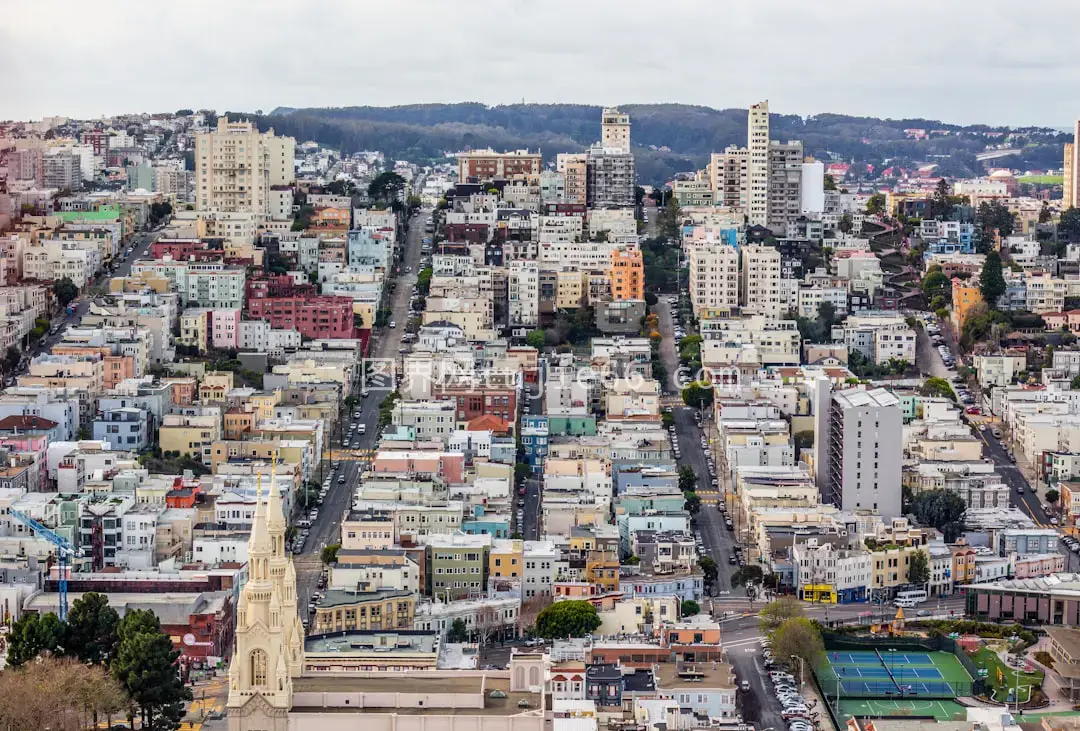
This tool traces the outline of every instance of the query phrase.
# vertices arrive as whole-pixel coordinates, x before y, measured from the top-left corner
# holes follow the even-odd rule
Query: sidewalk
[[[833,731],[839,731],[832,722],[832,718],[827,709],[824,701],[820,695],[817,687],[814,682],[806,682],[801,690],[804,697],[809,701],[811,701],[812,711],[818,713],[817,720],[821,723],[820,730],[825,731],[829,729]]]
[[[1048,650],[1049,638],[1041,637],[1033,647],[1029,647],[1024,658],[1033,665],[1044,672],[1044,680],[1042,688],[1044,694],[1051,703],[1046,707],[1038,709],[1036,713],[1069,712],[1073,711],[1073,704],[1063,697],[1054,672],[1034,659],[1035,652]]]

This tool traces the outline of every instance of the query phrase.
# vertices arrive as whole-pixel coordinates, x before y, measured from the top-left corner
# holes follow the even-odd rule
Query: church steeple
[[[267,518],[267,507],[262,498],[262,485],[261,472],[256,476],[257,484],[256,505],[253,517],[251,533],[249,541],[249,572],[251,580],[269,580],[269,569],[268,562],[273,553]]]
[[[256,479],[256,501],[249,541],[248,579],[241,591],[238,604],[235,651],[229,669],[229,694],[227,704],[229,710],[231,731],[258,729],[265,731],[287,731],[289,710],[292,700],[292,678],[300,674],[292,671],[295,663],[302,669],[302,645],[297,653],[294,625],[297,621],[294,573],[290,584],[286,577],[290,574],[280,562],[288,560],[275,544],[279,528],[277,520],[270,517],[272,512],[283,524],[284,518],[275,484],[271,484],[269,497],[264,501],[262,493],[262,477],[260,472]]]
[[[270,561],[270,576],[275,585],[281,606],[286,642],[286,660],[290,677],[297,677],[301,674],[303,666],[303,642],[304,634],[298,611],[298,601],[296,591],[296,576],[291,557],[285,551],[286,522],[280,492],[278,488],[276,469],[277,458],[275,453],[271,467],[271,477],[267,510],[267,526],[273,551]]]

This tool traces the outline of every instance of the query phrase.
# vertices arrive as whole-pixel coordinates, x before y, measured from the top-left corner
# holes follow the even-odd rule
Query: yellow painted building
[[[249,409],[255,416],[257,420],[264,420],[274,418],[274,409],[280,402],[280,392],[276,391],[257,393],[249,395],[247,402]]]
[[[207,318],[208,310],[199,308],[188,310],[180,314],[180,333],[177,339],[177,343],[184,346],[197,348],[199,353],[205,352],[207,348],[208,336],[208,327]]]
[[[617,553],[612,551],[597,551],[590,551],[586,557],[585,574],[585,580],[598,587],[599,593],[610,593],[619,591],[619,573],[620,561]]]
[[[305,383],[323,381],[330,381],[345,385],[351,383],[353,371],[357,364],[331,361],[317,361],[313,359],[294,360],[274,367],[272,373],[286,376],[289,383]]]
[[[216,473],[219,465],[236,458],[270,461],[278,451],[279,440],[235,440],[225,439],[213,442],[211,446],[210,461],[212,472]]]
[[[493,542],[489,556],[489,572],[490,578],[515,579],[523,578],[523,541],[515,539],[500,539]]]
[[[976,279],[963,280],[955,277],[952,281],[952,321],[957,331],[962,330],[965,320],[985,305]]]
[[[203,403],[220,403],[225,401],[227,393],[234,388],[234,380],[232,371],[212,371],[206,373],[199,385],[199,400]]]
[[[416,595],[412,592],[400,590],[359,591],[350,589],[330,589],[316,608],[312,634],[354,630],[368,631],[375,630],[412,629],[415,616]]]
[[[871,558],[872,576],[872,589],[878,590],[885,589],[891,589],[908,583],[908,574],[912,555],[921,548],[917,546],[890,546],[886,548],[873,550]]]
[[[212,457],[212,445],[222,437],[221,419],[219,415],[200,415],[166,414],[158,433],[162,453],[174,452],[182,456],[186,455],[209,464]]]
[[[818,603],[833,604],[837,603],[837,593],[834,587],[828,584],[809,584],[802,587],[801,592],[803,601]]]
[[[557,285],[556,296],[556,307],[560,309],[577,309],[586,301],[588,289],[588,273],[577,269],[559,270],[556,274]]]

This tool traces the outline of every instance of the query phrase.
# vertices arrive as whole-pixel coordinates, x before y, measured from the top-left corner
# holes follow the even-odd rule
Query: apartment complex
[[[252,122],[231,121],[223,117],[218,120],[216,129],[196,134],[195,146],[196,206],[199,211],[213,211],[221,213],[249,213],[264,216],[269,215],[269,194],[272,186],[291,185],[295,179],[294,164],[295,139],[275,136],[272,129],[261,134]]]
[[[823,499],[843,510],[870,509],[887,519],[901,515],[901,472],[902,418],[899,400],[889,391],[879,388],[869,390],[849,389],[833,392],[829,386],[819,382],[817,386],[827,400],[818,400],[817,434],[815,439],[817,480]]]

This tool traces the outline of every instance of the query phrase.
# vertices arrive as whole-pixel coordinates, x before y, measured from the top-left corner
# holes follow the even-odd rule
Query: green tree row
[[[7,664],[17,672],[40,656],[71,657],[84,664],[104,667],[127,696],[126,708],[129,724],[138,716],[142,728],[167,731],[177,728],[184,714],[184,703],[193,697],[181,680],[177,663],[180,653],[174,650],[169,636],[163,633],[156,615],[149,610],[132,610],[121,619],[103,594],[90,592],[73,602],[67,622],[63,624],[54,613],[25,615],[13,624],[8,635]]]

